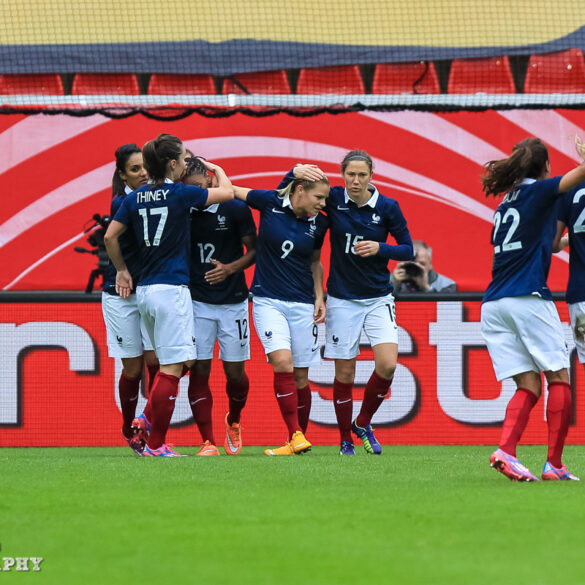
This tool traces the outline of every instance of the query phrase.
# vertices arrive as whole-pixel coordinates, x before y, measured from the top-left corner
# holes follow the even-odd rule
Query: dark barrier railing
[[[29,302],[37,303],[62,302],[81,303],[90,302],[101,302],[101,291],[95,291],[91,293],[87,293],[74,291],[0,291],[0,303],[6,303]],[[445,293],[410,293],[401,295],[396,297],[396,302],[431,301],[481,301],[483,297],[484,292],[475,292],[467,292]],[[554,301],[565,301],[565,292],[553,292],[552,294]]]

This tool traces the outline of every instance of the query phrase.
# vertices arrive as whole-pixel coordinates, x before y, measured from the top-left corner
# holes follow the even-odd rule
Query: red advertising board
[[[490,279],[491,259],[490,233],[497,200],[482,195],[479,178],[484,162],[508,155],[515,143],[528,136],[539,136],[549,145],[553,174],[564,173],[575,165],[574,134],[585,136],[585,112],[576,110],[500,111],[443,113],[421,112],[369,112],[297,117],[283,114],[261,118],[239,114],[226,118],[205,118],[196,114],[180,121],[157,121],[138,116],[116,120],[99,115],[84,117],[7,115],[0,117],[0,181],[2,185],[0,216],[0,290],[84,290],[97,257],[74,252],[74,248],[87,244],[83,226],[90,226],[92,215],[109,213],[114,152],[119,145],[133,141],[140,146],[163,131],[179,136],[192,151],[222,165],[236,184],[256,188],[275,188],[283,174],[297,162],[316,162],[327,172],[333,185],[342,184],[338,165],[347,151],[358,147],[369,152],[374,160],[373,182],[382,194],[398,199],[414,239],[422,239],[432,247],[435,270],[456,280],[461,291],[484,291]],[[564,290],[567,278],[567,252],[553,258],[549,282],[552,290]],[[327,273],[328,253],[325,247],[323,258]]]
[[[97,293],[87,302],[2,302],[0,308],[0,446],[96,446],[121,445],[121,417],[117,402],[117,382],[120,372],[120,364],[107,356],[106,336]],[[398,301],[399,345],[399,364],[389,398],[385,400],[373,421],[379,438],[385,444],[497,444],[506,405],[513,390],[513,382],[497,383],[480,332],[480,302],[464,300],[437,301]],[[244,440],[247,445],[281,444],[287,438],[272,389],[272,373],[256,335],[252,332],[252,358],[247,367],[251,384],[248,404],[243,414]],[[333,362],[324,360],[309,372],[313,399],[308,437],[316,445],[337,444],[338,440],[332,397]],[[575,401],[569,443],[585,444],[584,402],[575,389],[583,385],[583,368],[576,362],[566,306],[559,301],[558,305],[572,357],[572,384]],[[195,445],[201,441],[193,422],[186,395],[186,382],[184,378],[168,440],[181,445]],[[224,379],[220,362],[214,362],[211,384],[214,397],[214,420],[216,439],[223,436],[223,418],[227,408]],[[365,340],[358,361],[354,394],[354,410],[358,410],[365,383],[373,370],[373,353]],[[527,443],[546,443],[545,402],[542,398],[535,409],[523,439]],[[141,395],[139,409],[145,404]],[[319,333],[323,344],[324,329]]]

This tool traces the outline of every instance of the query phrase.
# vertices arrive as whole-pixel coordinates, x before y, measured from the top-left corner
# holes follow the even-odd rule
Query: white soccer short
[[[197,301],[193,301],[193,312],[195,323],[197,354],[197,360],[208,360],[213,359],[214,347],[217,339],[220,348],[219,359],[228,362],[242,362],[250,359],[250,332],[248,308],[249,301],[247,300],[234,304],[226,304],[216,305]]]
[[[318,328],[313,319],[314,308],[313,304],[285,301],[263,297],[253,297],[253,316],[256,332],[267,354],[277,350],[287,349],[292,352],[293,363],[294,367],[308,367],[320,363],[320,347],[318,343]]]
[[[336,359],[353,359],[360,353],[359,345],[362,329],[364,330],[372,347],[382,343],[398,343],[398,331],[396,322],[394,297],[391,293],[382,297],[367,299],[340,299],[328,295],[327,301],[325,357]]]
[[[160,365],[167,365],[196,359],[195,335],[191,296],[188,287],[163,284],[155,284],[144,286],[138,286],[136,293],[139,310],[147,332],[155,349]]]
[[[142,355],[145,350],[152,350],[153,346],[150,340],[138,309],[136,295],[132,294],[126,299],[107,293],[102,293],[102,310],[106,327],[108,351],[108,355],[113,358],[134,358]]]
[[[553,301],[546,300],[534,295],[526,295],[517,297],[507,297],[484,303],[481,309],[481,332],[486,342],[493,365],[496,377],[500,381],[518,374],[530,371],[539,372],[560,370],[569,367],[568,351],[559,316]]]
[[[585,302],[568,304],[572,330],[578,356],[580,362],[585,364]]]

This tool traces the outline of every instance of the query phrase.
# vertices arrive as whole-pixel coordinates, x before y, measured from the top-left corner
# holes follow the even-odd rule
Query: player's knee
[[[244,362],[223,362],[224,371],[227,381],[234,382],[239,382],[243,378],[245,371]]]
[[[136,379],[142,377],[143,366],[143,362],[142,357],[123,359],[123,371],[126,377],[132,379]]]
[[[388,380],[393,378],[396,368],[396,363],[383,363],[381,364],[376,364],[376,371],[380,377]]]
[[[191,368],[192,373],[198,376],[209,377],[211,372],[211,360],[196,360]]]
[[[294,379],[296,387],[300,389],[305,388],[308,384],[308,373],[304,372],[300,373],[296,371],[294,373]]]
[[[336,360],[335,365],[335,377],[339,382],[347,384],[353,383],[355,376],[355,360]]]

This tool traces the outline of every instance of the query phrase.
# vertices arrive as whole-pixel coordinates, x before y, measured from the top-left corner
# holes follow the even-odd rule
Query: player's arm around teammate
[[[203,443],[198,456],[219,455],[213,432],[212,417],[213,398],[209,382],[215,343],[218,342],[226,381],[229,409],[225,417],[226,433],[224,443],[226,455],[237,455],[242,449],[241,414],[245,406],[249,389],[249,381],[245,371],[245,361],[250,360],[250,347],[248,301],[248,289],[243,271],[254,263],[256,252],[256,229],[249,207],[241,201],[236,200],[191,211],[191,259],[190,286],[193,303],[197,349],[197,360],[191,369],[188,396],[194,419],[200,431]],[[212,187],[216,181],[215,175],[211,176],[200,158],[194,157],[187,161],[187,170],[182,182],[206,188]]]
[[[329,181],[323,176],[318,182],[294,181],[283,191],[264,191],[235,187],[235,196],[260,211],[260,219],[255,273],[252,285],[254,325],[274,372],[274,391],[288,434],[284,447],[264,451],[269,455],[292,455],[308,451],[311,446],[305,435],[310,413],[311,392],[308,383],[308,367],[320,360],[316,320],[322,320],[324,313],[320,251],[327,228],[327,218],[319,212],[324,208],[329,192]]]
[[[512,480],[537,481],[536,477],[516,459],[516,449],[528,421],[532,409],[541,395],[541,372],[545,375],[549,390],[547,403],[548,453],[542,476],[546,480],[575,480],[562,463],[562,454],[571,419],[572,403],[568,374],[569,358],[560,319],[546,282],[550,265],[553,240],[556,230],[558,196],[585,179],[585,163],[563,176],[550,177],[550,165],[547,148],[539,139],[529,138],[515,145],[509,158],[487,162],[482,182],[485,195],[505,195],[494,214],[492,279],[483,299],[481,314],[481,326],[497,379],[513,378],[517,388],[507,407],[499,447],[491,456],[490,464]]]
[[[149,401],[152,411],[152,427],[143,454],[147,456],[178,456],[164,443],[178,392],[179,379],[184,369],[191,366],[196,356],[191,298],[189,292],[190,209],[230,200],[234,197],[231,183],[221,168],[211,163],[204,163],[218,178],[219,187],[207,189],[177,183],[185,172],[186,149],[179,139],[167,134],[162,134],[143,146],[143,158],[152,181],[137,190],[122,203],[105,236],[106,249],[117,269],[116,288],[120,295],[127,298],[132,279],[120,251],[119,236],[131,225],[141,252],[143,264],[137,288],[138,307],[160,362],[160,371],[155,381]]]
[[[363,150],[348,151],[341,164],[341,172],[345,183],[345,187],[332,187],[326,210],[330,222],[331,250],[330,272],[327,284],[328,296],[327,304],[325,357],[335,359],[335,377],[333,385],[333,400],[341,438],[340,454],[354,455],[352,432],[362,441],[367,454],[381,454],[381,447],[374,434],[370,421],[388,394],[397,363],[398,349],[394,299],[387,266],[388,259],[411,260],[413,256],[413,244],[406,223],[397,201],[384,196],[371,184],[373,165],[371,157]],[[357,417],[353,418],[353,387],[362,330],[366,334],[373,350],[375,367],[366,385],[363,402]],[[296,165],[284,181],[299,177],[312,179],[322,173],[317,165]],[[395,245],[386,243],[389,235],[396,241]]]

